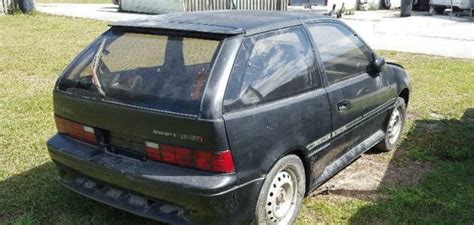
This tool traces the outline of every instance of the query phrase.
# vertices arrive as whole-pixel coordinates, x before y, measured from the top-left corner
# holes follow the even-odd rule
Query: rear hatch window
[[[171,35],[140,33],[127,32],[120,30],[111,30],[100,37],[77,58],[72,63],[65,72],[58,86],[59,90],[88,98],[138,107],[184,114],[198,115],[200,109],[200,105],[204,89],[208,79],[212,64],[220,46],[219,40]]]

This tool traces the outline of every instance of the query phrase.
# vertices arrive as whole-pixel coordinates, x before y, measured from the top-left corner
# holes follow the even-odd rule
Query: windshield
[[[77,58],[65,72],[59,84],[59,90],[89,98],[93,98],[141,107],[187,114],[198,114],[204,87],[209,77],[209,73],[220,42],[215,40],[176,36],[127,32],[114,30],[107,32],[97,40]]]

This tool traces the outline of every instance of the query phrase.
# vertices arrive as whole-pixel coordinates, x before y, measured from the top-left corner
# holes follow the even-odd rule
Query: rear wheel
[[[296,219],[297,213],[301,207],[303,198],[305,193],[305,174],[304,167],[300,159],[295,155],[288,155],[279,160],[269,172],[260,192],[256,208],[256,221],[258,225],[269,224],[279,224],[283,225],[290,224]]]
[[[439,15],[443,14],[447,7],[445,6],[439,6],[433,5],[435,6],[431,6],[430,9],[430,13],[433,14],[433,12]]]
[[[406,108],[406,104],[404,98],[398,97],[393,110],[387,122],[385,136],[383,140],[374,147],[378,150],[385,152],[391,151],[396,149],[403,129],[405,121]]]

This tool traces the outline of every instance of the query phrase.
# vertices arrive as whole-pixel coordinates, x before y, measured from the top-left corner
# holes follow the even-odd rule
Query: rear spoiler
[[[235,35],[244,34],[245,32],[243,29],[234,27],[213,25],[196,23],[188,22],[176,22],[169,18],[167,18],[172,16],[166,16],[161,15],[157,16],[151,16],[147,19],[124,21],[114,22],[108,26],[115,27],[142,28],[162,30],[179,31],[214,34],[223,35]]]

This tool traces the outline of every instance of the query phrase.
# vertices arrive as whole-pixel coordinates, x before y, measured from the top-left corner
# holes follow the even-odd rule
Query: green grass
[[[441,164],[438,168],[428,175],[420,186],[397,188],[387,190],[391,199],[359,208],[356,214],[352,215],[350,221],[354,223],[375,223],[378,221],[386,221],[397,224],[401,223],[446,224],[460,223],[465,224],[474,222],[474,186],[473,182],[474,178],[474,161],[472,158],[462,163],[458,162],[446,162]]]
[[[40,3],[82,3],[87,3],[87,4],[91,3],[110,4],[112,3],[112,0],[38,0],[35,2]]]
[[[58,175],[46,152],[45,141],[55,132],[52,113],[51,91],[58,74],[75,55],[99,34],[108,28],[105,22],[34,14],[30,15],[16,15],[0,17],[0,80],[0,168],[0,224],[108,224],[155,223],[89,200],[63,188],[56,180]],[[387,198],[372,200],[356,199],[345,201],[329,201],[313,198],[306,199],[298,224],[312,224],[316,222],[337,223],[409,223],[413,222],[428,223],[468,223],[474,221],[474,136],[474,61],[394,52],[381,52],[388,58],[394,59],[406,67],[411,76],[413,87],[409,110],[412,116],[408,122],[402,147],[408,149],[407,160],[429,161],[435,166],[419,185],[407,187],[399,186],[386,188],[380,191],[386,194]]]

